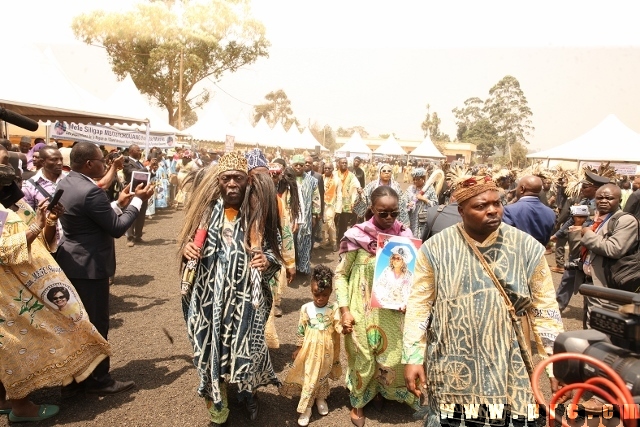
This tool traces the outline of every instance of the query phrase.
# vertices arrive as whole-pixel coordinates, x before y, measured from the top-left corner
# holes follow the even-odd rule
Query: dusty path
[[[128,249],[124,238],[116,242],[118,266],[115,283],[111,288],[111,329],[109,338],[115,353],[111,361],[111,368],[114,378],[122,380],[135,380],[137,388],[119,395],[104,397],[88,396],[62,401],[58,389],[46,389],[33,394],[33,400],[40,403],[55,403],[61,406],[60,415],[37,425],[42,426],[66,425],[75,426],[208,426],[208,419],[203,400],[196,395],[197,376],[190,357],[190,349],[182,316],[176,258],[175,236],[184,214],[173,210],[159,211],[153,220],[148,220],[145,228],[144,243]],[[281,343],[281,348],[271,352],[276,372],[280,373],[291,358],[299,307],[310,299],[307,284],[297,279],[285,293],[282,304],[284,316],[275,320]],[[297,426],[296,401],[279,396],[275,387],[271,386],[260,390],[260,414],[255,426]],[[321,418],[315,410],[309,426],[349,426],[348,393],[342,380],[334,384],[328,401],[330,414]],[[408,407],[388,401],[384,413],[378,413],[372,408],[366,408],[367,426],[421,426],[422,422],[412,419],[412,412]],[[572,300],[571,308],[565,312],[565,329],[580,329],[582,298],[578,296]],[[230,426],[249,426],[244,410],[230,394],[231,407]],[[337,254],[324,250],[315,250],[313,262],[336,266]],[[8,425],[7,416],[0,416],[0,426]],[[561,276],[554,273],[556,286]]]

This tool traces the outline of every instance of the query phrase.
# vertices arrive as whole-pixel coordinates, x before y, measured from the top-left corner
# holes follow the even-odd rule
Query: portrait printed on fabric
[[[370,307],[400,310],[405,309],[412,284],[417,253],[422,243],[420,239],[389,235],[381,233],[378,237],[374,278],[370,303]]]
[[[46,285],[41,295],[41,300],[47,303],[50,310],[56,310],[70,319],[74,322],[80,321],[84,315],[80,300],[74,289],[66,284],[58,282],[53,282]]]

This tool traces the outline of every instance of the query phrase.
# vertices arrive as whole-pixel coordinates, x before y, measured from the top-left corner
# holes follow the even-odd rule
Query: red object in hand
[[[198,248],[202,248],[207,235],[207,229],[198,229],[195,234],[194,243]]]

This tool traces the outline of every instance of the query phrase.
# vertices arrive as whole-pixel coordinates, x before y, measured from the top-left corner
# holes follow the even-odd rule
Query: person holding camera
[[[58,189],[65,190],[59,202],[67,209],[60,219],[64,232],[56,256],[56,260],[75,288],[91,321],[106,340],[109,329],[109,278],[115,274],[116,264],[114,238],[122,236],[136,219],[144,202],[148,200],[153,192],[153,186],[140,184],[132,195],[126,186],[114,208],[110,202],[105,191],[98,186],[94,180],[99,179],[105,175],[105,160],[99,148],[94,144],[87,142],[77,142],[70,153],[71,171],[65,179],[58,185]],[[84,387],[88,393],[103,394],[113,394],[132,388],[135,383],[115,381],[109,373],[109,359],[107,358],[97,366],[90,377],[80,385],[75,385],[67,389],[63,394],[69,396],[78,392]],[[116,211],[121,211],[120,216]]]
[[[142,151],[140,147],[136,144],[132,144],[129,148],[129,157],[125,159],[123,172],[125,180],[125,186],[130,184],[133,171],[146,172],[150,172],[152,179],[155,175],[155,171],[157,168],[158,162],[157,158],[150,159],[149,167],[145,167],[141,161]],[[141,243],[148,205],[148,201],[146,199],[140,208],[140,212],[131,227],[127,232],[127,247],[133,247],[137,241],[137,243]]]

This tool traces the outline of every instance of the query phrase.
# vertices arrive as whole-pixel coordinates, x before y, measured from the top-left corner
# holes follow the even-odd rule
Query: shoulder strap
[[[515,309],[504,289],[495,275],[494,271],[490,267],[487,262],[486,259],[480,252],[475,244],[462,228],[462,224],[458,222],[457,226],[460,233],[466,242],[471,248],[478,259],[481,263],[485,271],[489,276],[500,293],[506,305],[515,330],[523,361],[530,377],[533,374],[534,366],[529,350],[529,346],[527,343],[528,337],[525,337],[524,335],[520,318],[516,314]]]
[[[41,193],[44,197],[49,198],[51,197],[50,193],[49,193],[39,184],[31,178],[27,181],[29,182],[35,187],[37,191]]]
[[[431,236],[433,227],[437,218],[446,206],[445,204],[440,204],[442,205],[439,205],[435,215],[428,227],[428,231],[426,235],[425,241],[429,239]]]

